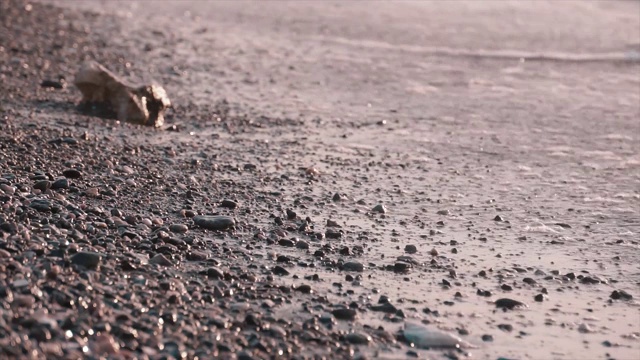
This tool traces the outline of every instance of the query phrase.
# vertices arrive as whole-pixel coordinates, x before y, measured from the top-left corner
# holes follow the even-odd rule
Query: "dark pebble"
[[[194,216],[194,223],[198,226],[205,229],[212,230],[226,230],[235,226],[235,220],[228,216],[215,215],[217,216]]]
[[[56,180],[52,183],[51,188],[55,190],[62,189],[68,189],[69,187],[69,182],[67,178],[61,178]]]
[[[616,300],[622,299],[625,300],[630,300],[634,297],[632,295],[623,290],[615,290],[611,293],[610,297],[611,299]]]
[[[174,233],[185,233],[189,230],[188,229],[187,225],[181,224],[173,224],[169,226],[169,230]]]
[[[511,332],[513,330],[513,326],[509,324],[500,324],[499,323],[498,328],[504,331]]]
[[[499,215],[496,215],[493,220],[497,222],[504,222],[504,218]]]
[[[217,268],[213,267],[208,269],[207,270],[207,275],[209,278],[218,279],[223,279],[224,277],[224,272]]]
[[[527,305],[519,301],[507,298],[502,298],[495,301],[495,303],[496,307],[511,310],[515,308],[521,308],[528,307]]]
[[[40,85],[43,88],[62,89],[64,88],[64,83],[63,83],[59,81],[50,80],[46,79],[41,82]]]
[[[387,302],[380,305],[376,305],[371,307],[372,312],[373,311],[386,313],[395,314],[398,310],[396,307],[391,304]]]
[[[273,274],[280,276],[285,276],[290,274],[290,272],[288,270],[281,266],[275,266],[272,270]]]
[[[220,206],[224,208],[232,209],[236,209],[238,205],[235,201],[225,199],[221,202]]]
[[[336,319],[349,321],[353,321],[355,319],[356,315],[357,314],[355,310],[351,309],[344,308],[340,308],[332,311],[332,313]]]
[[[387,212],[386,208],[381,204],[377,204],[372,210],[372,212],[384,214]]]
[[[502,284],[501,287],[502,290],[507,291],[512,291],[513,289],[513,287],[507,284]]]
[[[35,189],[41,190],[43,192],[51,188],[51,182],[47,180],[42,180],[37,182],[36,182],[33,187]]]
[[[484,334],[486,335],[482,335],[482,340],[485,342],[491,342],[493,341],[493,337],[492,335]]]
[[[93,269],[97,268],[100,263],[101,259],[101,255],[99,253],[91,252],[79,252],[75,254],[70,258],[72,263],[89,269]]]
[[[404,249],[405,252],[411,254],[413,254],[417,253],[417,247],[414,245],[406,245]]]
[[[343,264],[342,269],[344,271],[364,272],[364,266],[362,263],[358,262],[347,262]]]
[[[538,294],[534,296],[534,300],[537,302],[543,302],[544,300],[544,295],[542,294]]]
[[[79,170],[75,169],[68,169],[63,171],[63,176],[67,178],[74,179],[78,179],[82,177],[82,173]]]
[[[345,340],[349,343],[356,345],[368,345],[371,340],[371,337],[367,335],[359,333],[350,333],[346,335],[345,336]]]

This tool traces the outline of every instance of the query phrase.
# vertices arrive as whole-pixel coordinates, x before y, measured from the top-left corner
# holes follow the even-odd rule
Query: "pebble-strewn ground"
[[[393,109],[387,120],[362,118],[345,121],[315,117],[272,117],[243,105],[207,96],[198,80],[212,76],[204,60],[184,55],[191,42],[154,29],[148,45],[137,49],[131,44],[147,42],[142,24],[128,44],[120,44],[119,18],[15,0],[1,1],[0,7],[0,358],[227,359],[460,358],[515,359],[568,358],[631,359],[640,351],[638,207],[640,203],[635,115],[640,114],[631,92],[619,95],[619,110],[603,101],[602,109],[572,109],[584,116],[615,113],[609,126],[601,123],[564,138],[566,128],[540,115],[532,129],[522,130],[516,121],[500,123],[503,113],[490,105],[498,113],[466,123],[454,118],[434,116],[422,129],[392,118],[404,110]],[[164,81],[175,104],[163,129],[139,127],[77,112],[76,103],[81,96],[71,83],[74,72],[83,59],[95,59],[129,78],[154,76]],[[640,83],[632,75],[635,64],[603,65],[607,73],[624,72],[625,85]],[[503,107],[535,103],[540,95],[534,88],[529,97],[513,98]],[[256,55],[238,52],[239,63]],[[556,75],[555,65],[541,65]],[[545,112],[548,104],[530,111]],[[190,90],[200,90],[191,102]]]

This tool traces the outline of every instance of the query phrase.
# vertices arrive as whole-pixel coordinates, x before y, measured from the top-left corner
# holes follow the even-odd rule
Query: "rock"
[[[101,65],[94,61],[88,61],[83,64],[75,77],[74,84],[83,94],[81,104],[101,107],[114,112],[119,120],[145,125],[159,127],[164,124],[164,113],[171,104],[164,89],[157,85],[134,87],[127,84]]]
[[[417,348],[423,349],[438,348],[473,348],[474,346],[466,342],[454,335],[435,328],[429,328],[423,325],[407,322],[404,327],[403,334],[405,339],[408,343],[412,344]]]
[[[357,314],[355,310],[346,308],[340,308],[336,309],[331,312],[336,319],[348,321],[353,321],[356,317]]]
[[[583,323],[579,325],[578,330],[581,333],[591,333],[595,332],[588,324],[584,323]]]
[[[76,169],[67,169],[63,171],[63,176],[66,178],[73,179],[77,179],[82,178],[82,172]]]
[[[342,265],[342,270],[344,271],[363,272],[364,270],[364,266],[362,263],[353,261],[354,262],[347,262]]]
[[[443,210],[441,210],[437,211],[437,214],[440,215],[446,215],[444,216],[450,215],[450,211],[445,209]]]
[[[308,242],[303,240],[296,242],[296,247],[299,249],[308,250],[310,246]]]
[[[37,200],[33,200],[29,206],[34,209],[40,212],[47,212],[51,211],[51,206],[49,201],[44,199],[35,199]]]
[[[399,261],[395,263],[393,269],[395,273],[407,273],[412,267],[412,265],[406,262]]]
[[[493,336],[488,334],[484,334],[483,336],[482,334],[482,340],[485,342],[492,342],[494,340]]]
[[[495,301],[495,303],[496,307],[505,309],[512,310],[516,308],[524,308],[528,307],[528,305],[519,301],[507,298],[502,298]]]
[[[511,332],[513,330],[513,326],[509,324],[499,324],[498,327],[500,329],[507,332]]]
[[[493,220],[497,222],[503,222],[505,221],[503,217],[499,215],[496,215]]]
[[[286,247],[294,247],[296,244],[296,240],[292,239],[281,239],[278,241],[278,245]]]
[[[611,293],[610,297],[611,299],[616,300],[622,299],[623,300],[629,300],[633,299],[633,296],[625,291],[623,290],[615,290]]]
[[[406,253],[413,254],[417,253],[417,247],[414,245],[410,244],[405,246],[404,250]]]
[[[380,305],[375,305],[370,308],[372,311],[381,312],[392,314],[395,314],[398,310],[395,306],[387,302],[388,303],[383,303]]]
[[[62,81],[57,81],[48,79],[44,79],[40,84],[41,88],[59,89],[63,89],[65,86],[66,82]]]
[[[207,275],[209,278],[218,279],[224,279],[224,272],[217,268],[214,267],[207,269]]]
[[[288,270],[281,266],[275,266],[272,270],[273,274],[280,276],[285,276],[290,274],[290,272]]]
[[[68,189],[69,187],[69,183],[67,178],[61,178],[54,181],[51,186],[51,189],[55,190],[62,189]]]
[[[226,230],[235,226],[235,220],[228,216],[217,215],[211,216],[207,216],[202,215],[194,217],[194,223],[198,226],[205,229],[212,230]]]
[[[79,252],[75,254],[70,258],[72,263],[90,269],[95,269],[99,266],[102,257],[101,254],[94,252]]]
[[[169,230],[172,232],[177,233],[186,233],[188,230],[188,226],[183,224],[173,224],[169,226]]]
[[[543,302],[545,300],[545,296],[542,294],[538,294],[534,296],[534,300],[537,302]]]
[[[226,200],[226,199],[221,202],[220,207],[231,209],[236,209],[238,205],[237,202],[230,200]]]
[[[386,208],[381,204],[379,204],[374,207],[373,207],[371,211],[375,213],[379,213],[384,214],[387,212]]]
[[[51,182],[47,180],[43,180],[36,182],[33,187],[33,188],[41,191],[44,192],[49,189],[51,188]]]
[[[368,345],[371,341],[372,340],[371,336],[365,334],[359,333],[350,333],[346,335],[345,336],[345,340],[349,343],[356,345]]]
[[[502,284],[501,287],[502,290],[507,291],[512,291],[513,289],[513,287],[507,284]]]
[[[155,264],[163,266],[172,266],[173,264],[171,261],[162,254],[157,254],[149,260],[150,265],[151,264]]]

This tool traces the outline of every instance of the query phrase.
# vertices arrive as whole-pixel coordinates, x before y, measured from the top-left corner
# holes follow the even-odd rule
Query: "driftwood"
[[[126,83],[99,63],[90,61],[83,64],[76,76],[74,84],[83,94],[81,105],[104,107],[113,111],[119,120],[139,124],[158,127],[162,126],[164,122],[164,113],[171,104],[166,92],[160,85],[150,85],[137,87],[131,86]]]

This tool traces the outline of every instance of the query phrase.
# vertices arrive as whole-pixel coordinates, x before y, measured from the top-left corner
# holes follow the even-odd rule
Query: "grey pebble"
[[[354,262],[347,262],[343,264],[342,269],[344,271],[364,272],[364,266],[362,263],[353,261]]]
[[[202,215],[194,217],[194,223],[198,226],[205,229],[212,230],[225,230],[231,228],[235,226],[235,220],[228,216],[217,215],[211,216]]]
[[[174,233],[186,233],[188,230],[188,226],[183,224],[173,224],[169,226],[169,230]]]
[[[173,264],[171,261],[162,254],[157,254],[149,260],[149,263],[164,266],[172,266]]]
[[[75,254],[70,258],[72,263],[81,266],[91,269],[97,268],[100,263],[102,257],[101,254],[94,252],[79,252]]]
[[[379,204],[374,207],[373,207],[371,211],[374,212],[384,214],[387,212],[386,208],[381,204]]]

